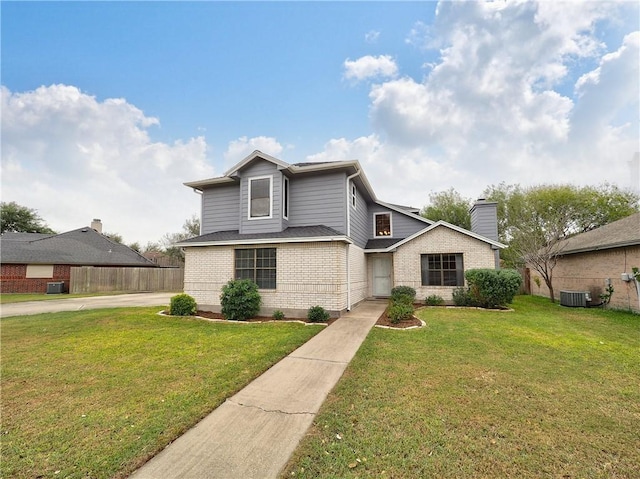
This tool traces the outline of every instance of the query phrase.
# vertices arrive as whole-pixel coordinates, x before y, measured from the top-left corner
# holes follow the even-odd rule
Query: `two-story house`
[[[185,183],[201,195],[201,235],[177,244],[185,249],[185,291],[196,299],[199,309],[219,311],[221,288],[232,278],[247,278],[257,282],[263,303],[262,314],[269,314],[278,308],[288,316],[305,315],[309,307],[319,304],[336,316],[366,298],[387,297],[395,285],[406,285],[417,289],[419,300],[434,293],[450,300],[454,288],[464,285],[464,270],[472,268],[498,268],[498,250],[505,246],[497,241],[496,204],[480,201],[471,209],[475,233],[442,221],[434,222],[420,216],[417,209],[395,205],[378,200],[358,161],[289,164],[256,150],[220,177]]]

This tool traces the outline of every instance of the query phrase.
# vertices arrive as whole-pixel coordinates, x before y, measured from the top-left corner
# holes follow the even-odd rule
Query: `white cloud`
[[[375,30],[371,30],[365,34],[365,41],[368,43],[376,43],[380,35],[380,32]]]
[[[386,201],[424,206],[429,192],[454,187],[468,198],[479,195],[486,186],[500,182],[528,184],[567,182],[582,184],[599,184],[606,181],[624,186],[628,184],[629,160],[639,148],[638,106],[640,75],[638,71],[640,32],[628,33],[621,45],[605,46],[600,26],[616,24],[620,5],[598,2],[440,2],[433,26],[417,22],[405,41],[421,50],[438,48],[440,56],[423,79],[414,79],[395,70],[388,80],[370,86],[370,117],[375,134],[353,140],[330,140],[321,154],[310,156],[312,160],[355,158],[362,162],[379,197]],[[353,78],[368,78],[375,70],[367,60],[350,66]],[[575,69],[594,62],[598,67],[580,76]],[[563,93],[571,82],[575,82],[576,97]]]
[[[88,225],[94,217],[102,219],[105,231],[121,234],[126,242],[159,240],[165,233],[179,231],[184,221],[199,210],[199,200],[182,182],[212,176],[214,172],[207,160],[207,146],[203,136],[169,144],[151,141],[149,129],[160,124],[158,119],[146,116],[144,112],[122,99],[107,99],[102,102],[71,85],[50,85],[27,92],[13,92],[1,87],[2,131],[2,199],[36,209],[49,226],[58,231],[66,231]]]
[[[250,138],[243,136],[229,143],[228,147],[224,155],[224,160],[226,167],[230,167],[243,159],[254,151],[259,150],[271,156],[278,157],[284,148],[275,138],[262,136]]]
[[[379,78],[391,78],[397,76],[398,68],[393,58],[388,55],[381,55],[376,57],[368,55],[353,61],[348,59],[344,63],[344,79],[359,81],[370,79]]]

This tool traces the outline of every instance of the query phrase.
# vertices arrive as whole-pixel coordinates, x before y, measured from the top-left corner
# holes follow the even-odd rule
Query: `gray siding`
[[[368,230],[368,234],[370,238],[375,238],[374,231],[374,213],[380,213],[391,212],[392,235],[391,238],[403,239],[416,233],[422,230],[428,226],[428,224],[419,220],[410,217],[404,214],[389,209],[375,203],[369,205]]]
[[[289,226],[293,227],[302,226],[322,225],[330,227],[346,235],[346,175],[342,173],[328,173],[323,175],[290,178],[290,207]]]
[[[206,189],[202,192],[202,234],[219,231],[238,230],[239,226],[240,211],[239,211],[240,189],[239,184],[227,185]]]
[[[241,196],[240,207],[240,233],[242,234],[275,232],[282,231],[283,227],[282,222],[282,174],[273,163],[263,160],[257,160],[241,170],[240,192]],[[272,218],[266,219],[249,219],[248,214],[248,207],[249,201],[248,197],[249,181],[253,177],[272,176]]]
[[[357,193],[356,208],[352,208],[351,203],[351,195],[349,198],[349,204],[351,219],[351,237],[356,245],[364,249],[368,240],[371,236],[371,232],[369,229],[368,219],[369,215],[368,208],[368,204],[358,191]]]
[[[498,241],[497,212],[497,203],[479,201],[471,208],[471,231],[493,240]]]

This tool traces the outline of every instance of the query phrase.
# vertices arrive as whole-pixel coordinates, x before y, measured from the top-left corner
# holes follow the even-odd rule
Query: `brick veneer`
[[[261,314],[269,314],[276,309],[280,309],[290,316],[304,314],[311,306],[320,305],[336,316],[347,307],[346,253],[347,244],[340,242],[314,242],[256,245],[243,245],[242,248],[276,248],[277,275],[276,280],[276,290],[260,290],[262,301]],[[223,286],[234,277],[234,246],[188,247],[185,254],[185,269],[184,288],[186,293],[194,297],[202,310],[220,311],[220,293]],[[363,264],[356,247],[352,247],[351,264]],[[363,279],[359,278],[360,285]]]
[[[421,271],[421,254],[451,253],[463,253],[463,265],[465,270],[477,268],[495,268],[494,252],[489,244],[446,227],[440,226],[399,247],[393,256],[393,286],[403,285],[413,287],[417,293],[416,299],[421,301],[430,295],[438,295],[449,302],[452,298],[452,293],[455,287],[443,286],[422,286]]]
[[[632,246],[562,256],[553,271],[553,282],[555,297],[558,302],[561,290],[578,291],[590,291],[594,302],[600,302],[598,296],[604,291],[606,278],[610,279],[614,290],[609,307],[640,312],[636,288],[634,281],[626,282],[621,280],[621,273],[631,273],[631,267],[640,267],[640,246]],[[549,291],[539,274],[531,268],[531,294],[549,297]],[[535,277],[539,278],[540,286],[536,285]]]
[[[1,264],[0,292],[5,293],[39,293],[43,294],[47,292],[47,283],[52,282],[65,282],[65,291],[68,291],[70,280],[70,275],[71,265],[54,265],[53,270],[53,277],[49,278],[26,278],[27,264]]]

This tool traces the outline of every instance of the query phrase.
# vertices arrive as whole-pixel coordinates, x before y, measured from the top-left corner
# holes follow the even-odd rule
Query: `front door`
[[[392,287],[392,278],[391,280],[392,265],[391,256],[375,256],[372,258],[373,262],[373,296],[380,297],[386,297],[390,296]]]

